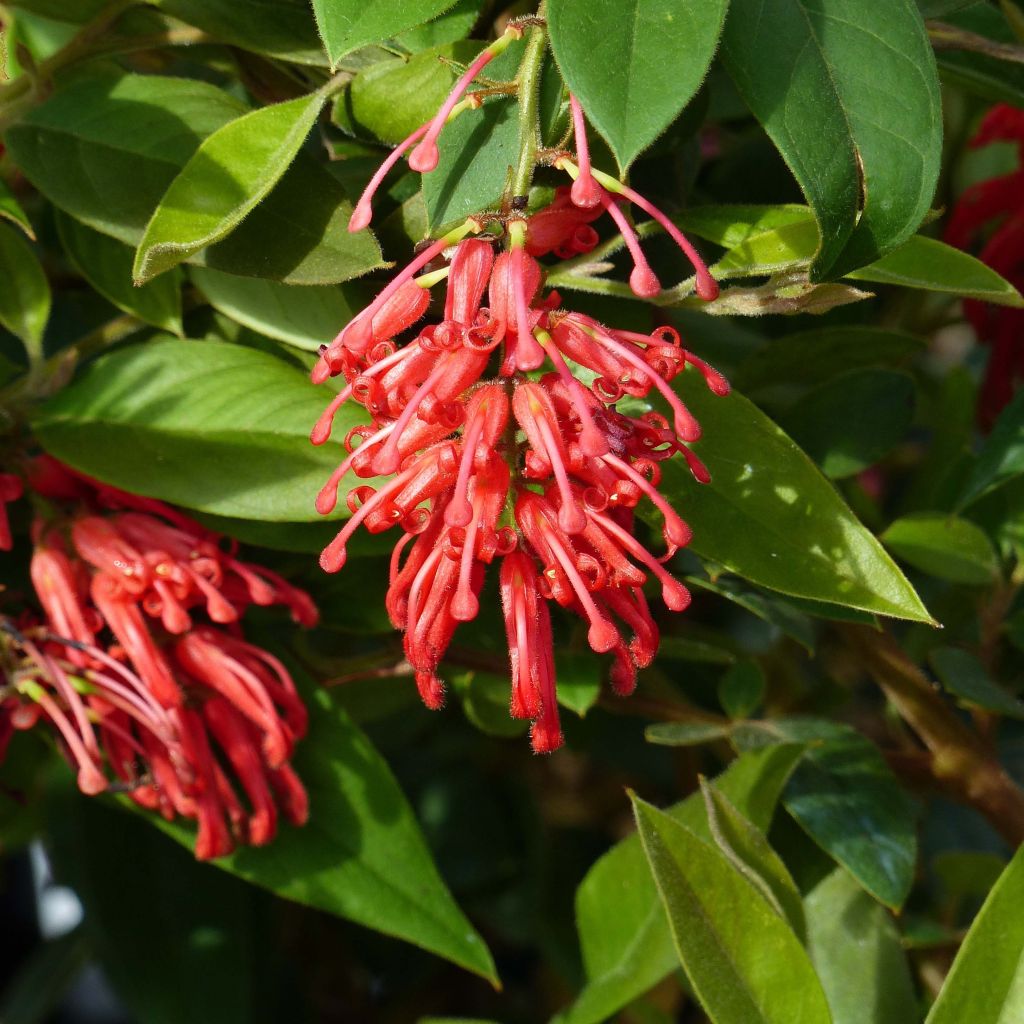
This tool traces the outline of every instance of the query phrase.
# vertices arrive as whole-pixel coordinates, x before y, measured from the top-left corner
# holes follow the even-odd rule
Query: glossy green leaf
[[[737,388],[760,404],[787,404],[808,389],[821,385],[848,371],[875,366],[903,366],[924,348],[924,340],[907,333],[870,327],[842,326],[797,332],[771,341],[742,362],[730,378]]]
[[[854,728],[826,720],[790,718],[734,726],[733,737],[741,750],[767,742],[808,743],[807,752],[790,780],[783,799],[787,810],[819,845],[850,872],[865,889],[888,907],[901,907],[912,884],[917,850],[912,809],[905,793],[877,748]]]
[[[730,718],[736,719],[746,718],[758,708],[764,696],[766,682],[763,672],[756,661],[748,659],[739,662],[730,668],[722,677],[718,686],[718,699],[723,709]]]
[[[299,287],[235,276],[206,268],[191,268],[190,275],[192,281],[215,309],[239,323],[264,335],[309,351],[317,351],[320,345],[328,343],[361,307],[360,296],[353,291],[331,286]]]
[[[330,61],[333,66],[346,54],[365,45],[384,41],[407,29],[413,28],[441,14],[453,5],[456,0],[402,0],[401,4],[390,0],[311,0],[319,32]]]
[[[982,529],[970,521],[942,513],[922,512],[902,517],[891,524],[881,536],[882,541],[904,562],[923,572],[952,582],[977,585],[991,584],[994,580],[998,569],[996,557],[990,541]]]
[[[0,324],[22,341],[30,353],[40,353],[43,335],[50,315],[51,295],[49,283],[32,246],[21,233],[6,225],[0,223]]]
[[[174,272],[140,287],[132,284],[133,251],[121,242],[94,230],[58,211],[56,218],[61,245],[76,268],[94,289],[119,308],[158,328],[180,335],[182,331],[181,273]]]
[[[622,171],[667,128],[700,87],[717,48],[729,0],[549,0],[547,12],[553,51],[569,89],[576,95],[591,122],[607,141]]]
[[[331,394],[313,386],[303,372],[261,351],[224,343],[156,340],[107,354],[88,366],[78,380],[41,407],[35,421],[36,434],[46,449],[74,467],[114,485],[191,508],[225,516],[281,522],[319,520],[312,503],[317,492],[345,452],[337,439],[317,448],[308,443],[309,432]],[[334,436],[339,439],[362,418],[355,408],[340,409]]]
[[[807,925],[808,950],[829,1002],[833,1024],[912,1024],[921,1018],[907,959],[895,924],[889,912],[869,897],[847,872],[838,869],[817,884],[807,896],[804,907]]]
[[[588,982],[572,1006],[557,1018],[560,1024],[599,1024],[659,982],[676,967],[677,961],[668,924],[653,881],[645,865],[639,837],[635,834],[618,843],[592,866],[576,893],[577,922]],[[768,829],[778,797],[803,749],[798,746],[769,748],[744,755],[713,781],[747,819],[762,830]],[[710,834],[701,796],[698,792],[667,811],[670,816],[710,841]]]
[[[784,414],[783,423],[794,440],[812,457],[826,475],[833,479],[851,476],[872,465],[888,453],[906,436],[913,419],[916,395],[915,381],[908,374],[882,369],[862,369],[843,373],[805,395]]]
[[[808,208],[794,204],[774,206],[743,205],[696,208],[679,217],[678,221],[687,230],[730,250],[712,268],[718,278],[772,274],[805,267],[810,262],[819,239],[818,228]],[[901,286],[972,298],[1017,307],[1024,301],[1017,290],[996,272],[974,257],[942,242],[922,236],[913,236],[885,257],[844,275],[848,279]]]
[[[1017,853],[989,894],[963,942],[925,1024],[1012,1024],[1024,1017],[1024,916],[1020,912],[1024,894],[1024,846]]]
[[[78,75],[9,130],[5,139],[20,169],[48,199],[86,225],[134,246],[140,242],[146,225],[169,185],[195,152],[203,138],[246,112],[244,107],[227,94],[203,82],[168,77],[117,74],[106,71]],[[324,284],[347,280],[380,265],[380,253],[369,231],[350,236],[346,230],[352,207],[340,183],[311,157],[301,153],[275,188],[227,239],[192,256],[190,261],[237,274],[303,284]]]
[[[812,280],[836,277],[873,261],[906,241],[918,228],[931,205],[941,162],[942,117],[935,59],[920,15],[913,0],[895,0],[882,6],[870,0],[733,0],[723,35],[723,59],[739,91],[782,154],[804,192],[820,226],[822,242],[813,262]]]
[[[133,275],[138,283],[144,283],[229,234],[276,184],[295,157],[325,102],[325,93],[318,93],[254,110],[220,128],[204,140],[168,188],[147,225],[136,253]]]
[[[399,59],[378,62],[358,73],[345,92],[338,97],[333,118],[345,129],[373,135],[386,142],[396,144],[402,141],[421,125],[430,120],[444,101],[456,78],[455,72],[442,58],[464,64],[470,63],[481,51],[483,45],[479,41],[463,40],[456,43],[439,47],[419,53],[406,60]]]
[[[970,504],[1009,480],[1024,474],[1024,391],[1020,391],[1001,413],[995,427],[985,441],[959,503],[961,508]]]
[[[245,847],[215,863],[232,873],[288,899],[332,913],[415,944],[496,983],[498,976],[486,945],[457,906],[437,871],[414,815],[384,759],[345,712],[333,704],[327,692],[310,684],[304,688],[310,712],[310,732],[300,743],[293,761],[310,797],[310,821],[301,828],[285,827],[268,847]],[[161,822],[161,827],[184,843],[191,844],[190,829]]]
[[[79,24],[89,21],[97,15],[105,5],[106,0],[13,0],[8,6],[25,10],[44,17],[60,21],[68,21]]]
[[[712,473],[711,485],[696,484],[681,459],[663,462],[662,489],[687,518],[694,531],[692,549],[756,583],[784,593],[918,621],[932,621],[916,593],[872,535],[861,524],[805,454],[765,415],[736,392],[723,398],[709,392],[698,374],[683,374],[674,384],[704,429],[703,439],[693,447]]]
[[[826,998],[808,957],[792,929],[724,855],[679,822],[635,797],[634,808],[644,849],[668,915],[678,954],[694,991],[713,1024],[832,1024]]]
[[[731,863],[753,886],[802,941],[805,933],[805,922],[800,894],[785,864],[770,846],[764,833],[746,819],[728,799],[713,785],[702,779],[702,790],[711,833],[716,845]]]
[[[319,41],[313,16],[308,0],[274,0],[270,4],[263,0],[152,0],[162,11],[203,30],[214,38],[244,49],[303,64],[322,65],[327,63]]]
[[[946,690],[956,696],[964,704],[1019,719],[1024,719],[1024,702],[1015,697],[993,680],[977,657],[962,648],[940,647],[930,651],[928,656],[934,670]]]
[[[31,224],[21,206],[4,180],[0,177],[0,217],[9,221],[17,226],[31,239],[35,240],[35,234]]]
[[[993,270],[972,256],[940,241],[922,236],[915,236],[899,248],[875,263],[846,275],[849,279],[921,289],[957,296],[972,298],[1018,308],[1024,307],[1024,301],[1017,289]]]

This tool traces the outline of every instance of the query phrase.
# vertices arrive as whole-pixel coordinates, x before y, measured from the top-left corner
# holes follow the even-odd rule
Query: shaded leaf
[[[1013,696],[991,678],[979,660],[967,650],[951,647],[940,647],[930,651],[928,656],[937,676],[947,691],[953,694],[966,704],[1019,719],[1024,719],[1024,702]]]
[[[303,64],[321,65],[326,63],[308,0],[274,0],[270,4],[263,0],[152,0],[162,11],[203,30],[212,36],[242,48]]]
[[[988,538],[980,527],[967,520],[937,512],[921,512],[902,517],[891,524],[881,536],[882,541],[901,559],[918,570],[941,579],[972,585],[992,584],[998,570],[996,555]]]
[[[909,1024],[921,1018],[906,956],[895,924],[886,909],[872,900],[844,870],[838,869],[817,884],[808,895],[804,904],[808,933],[808,950],[831,1007],[833,1024],[887,1024],[898,1021]]]
[[[255,520],[312,522],[319,519],[313,506],[314,496],[345,453],[341,443],[333,440],[317,449],[308,442],[309,431],[326,403],[327,393],[311,385],[304,373],[261,351],[219,342],[156,340],[110,353],[90,364],[76,382],[59,393],[37,412],[35,431],[46,450],[80,470],[121,488],[206,512]],[[334,437],[342,437],[360,418],[355,408],[340,409]]]
[[[562,1024],[598,1024],[655,985],[675,968],[677,959],[667,921],[652,878],[646,868],[639,838],[635,833],[613,847],[591,867],[576,893],[577,922],[588,982],[573,1005],[556,1019]],[[770,748],[744,755],[714,780],[716,785],[757,828],[768,829],[779,794],[803,749],[799,746]],[[711,839],[701,796],[697,793],[672,807],[667,813],[705,838]]]
[[[213,307],[233,320],[262,334],[309,351],[317,351],[320,345],[328,343],[351,318],[360,305],[359,296],[342,288],[327,286],[298,287],[227,274],[207,268],[192,268],[189,276]]]
[[[668,915],[680,959],[697,996],[713,1024],[790,1024],[797,1020],[805,1024],[831,1024],[826,998],[808,957],[791,928],[725,856],[679,822],[636,797],[633,805],[644,849]]]
[[[746,718],[756,710],[763,699],[766,682],[763,672],[756,661],[748,659],[739,662],[730,668],[722,677],[718,686],[718,699],[723,709],[730,718],[736,719]]]
[[[887,906],[901,907],[912,884],[917,848],[912,809],[902,788],[876,747],[854,728],[827,720],[790,718],[734,726],[733,737],[740,750],[768,742],[808,743],[807,752],[791,778],[783,799],[787,810],[822,848],[846,868],[866,890]]]
[[[0,324],[21,340],[30,353],[41,353],[42,338],[50,315],[51,295],[49,284],[33,248],[23,235],[6,225],[0,225]]]
[[[917,229],[931,205],[941,161],[942,119],[935,59],[920,15],[913,0],[896,0],[881,7],[872,0],[844,0],[826,5],[804,0],[733,0],[723,35],[723,59],[740,93],[774,142],[805,193],[821,228],[822,243],[813,261],[812,279],[835,277],[875,260],[905,242]],[[863,213],[857,219],[863,191]]]
[[[66,253],[76,268],[94,289],[119,308],[156,327],[179,335],[183,333],[182,323],[181,276],[176,271],[140,287],[132,284],[133,251],[121,242],[94,230],[58,211],[56,219],[60,239]]]
[[[1020,391],[1001,413],[993,430],[984,443],[959,503],[959,507],[963,508],[1007,481],[1024,473],[1024,391]]]
[[[144,283],[229,234],[273,187],[291,163],[325,103],[325,93],[318,93],[254,110],[220,128],[204,140],[168,188],[147,225],[136,253],[133,275],[138,283]]]
[[[729,0],[549,0],[547,13],[553,52],[569,89],[577,96],[589,119],[607,141],[623,172],[670,124],[698,90],[716,51]]]
[[[21,206],[4,180],[0,177],[0,217],[8,220],[20,228],[31,239],[35,240],[35,234],[31,224]]]
[[[402,0],[401,4],[390,0],[311,0],[320,36],[332,65],[336,65],[343,55],[368,44],[385,41],[403,31],[418,26],[441,14],[453,5],[456,0]]]
[[[719,724],[708,722],[662,722],[647,727],[645,734],[646,741],[660,745],[685,747],[700,745],[727,737],[731,728],[726,724]]]
[[[862,369],[843,373],[805,395],[784,414],[783,423],[793,438],[818,464],[826,475],[834,479],[853,475],[876,463],[903,439],[910,427],[915,409],[916,391],[914,380],[908,374],[880,369]]]
[[[941,49],[936,55],[943,79],[953,83],[968,92],[991,102],[1006,102],[1016,106],[1024,106],[1024,66],[971,50]],[[963,8],[944,15],[944,20],[957,28],[971,32],[1000,44],[1017,45],[1019,41],[1002,12],[989,3],[973,2],[958,5]]]

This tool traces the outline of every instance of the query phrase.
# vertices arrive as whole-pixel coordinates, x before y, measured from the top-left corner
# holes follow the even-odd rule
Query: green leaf
[[[729,735],[730,729],[728,725],[702,722],[664,722],[648,726],[645,732],[645,739],[649,742],[661,745],[679,747],[697,746],[724,738]]]
[[[421,125],[430,120],[444,101],[455,80],[456,74],[441,57],[467,65],[480,53],[483,44],[473,40],[464,40],[419,53],[406,60],[398,59],[378,62],[358,73],[336,103],[334,119],[344,129],[370,134],[388,143],[396,144],[402,141]]]
[[[902,905],[912,884],[916,857],[916,840],[912,810],[907,797],[877,748],[854,728],[826,720],[790,718],[734,726],[733,737],[740,750],[768,742],[811,743],[787,786],[783,804],[814,841],[852,874],[863,887],[885,905],[896,908]]]
[[[78,75],[9,130],[5,139],[15,160],[28,179],[54,204],[88,226],[135,247],[140,242],[146,225],[166,190],[206,136],[245,113],[245,108],[229,95],[205,83],[171,77],[115,74],[108,71]],[[306,154],[300,154],[278,185],[226,240],[191,257],[190,261],[245,276],[265,277],[297,284],[323,284],[346,280],[380,265],[380,252],[369,231],[351,235],[345,230],[352,210],[342,186],[327,170]]]
[[[93,288],[117,307],[149,324],[180,336],[183,332],[182,322],[181,273],[174,272],[140,287],[132,285],[133,250],[117,240],[94,230],[57,210],[56,221],[61,244],[72,263]]]
[[[840,275],[875,260],[905,242],[917,229],[930,207],[940,168],[942,140],[941,106],[935,59],[920,15],[912,0],[895,0],[880,7],[874,0],[850,0],[824,5],[811,0],[733,0],[723,35],[723,58],[736,86],[783,156],[804,192],[820,226],[822,242],[813,262],[812,281]]]
[[[903,561],[921,571],[938,578],[970,585],[984,585],[993,583],[998,571],[996,555],[988,538],[982,529],[970,521],[938,512],[921,512],[902,517],[891,524],[881,536],[882,541]]]
[[[739,662],[730,668],[722,677],[718,686],[718,699],[724,711],[731,719],[742,719],[747,717],[757,709],[763,700],[766,682],[758,662],[748,659]]]
[[[0,301],[0,324],[21,340],[30,354],[41,354],[43,335],[50,315],[51,295],[49,283],[32,246],[22,235],[6,225],[0,224]]]
[[[955,296],[971,298],[1017,308],[1024,307],[1024,299],[1015,287],[979,260],[962,251],[937,240],[917,235],[895,251],[867,267],[848,273],[846,278],[927,290]]]
[[[254,110],[223,126],[205,139],[167,189],[147,226],[136,253],[133,276],[140,285],[228,235],[274,186],[290,165],[317,118],[327,95],[318,93]]]
[[[5,985],[5,990],[0,999],[0,1018],[7,1024],[39,1024],[52,1019],[74,983],[88,963],[90,950],[82,928],[78,927],[64,935],[46,940],[42,945],[38,945],[16,969]]]
[[[264,0],[151,0],[165,13],[200,28],[213,37],[241,48],[302,64],[322,65],[326,63],[308,0],[275,0],[269,3]]]
[[[56,395],[37,412],[34,429],[41,444],[51,453],[82,471],[130,491],[218,515],[278,522],[319,520],[312,503],[316,494],[345,452],[340,442],[332,441],[316,449],[308,441],[309,432],[331,394],[310,384],[304,373],[264,352],[220,342],[194,342],[166,339],[113,352],[91,363],[73,384]],[[356,408],[340,409],[334,435],[339,439],[362,418]]]
[[[31,224],[21,206],[4,180],[0,177],[0,217],[8,220],[17,226],[31,239],[35,240],[35,234]]]
[[[518,151],[517,107],[505,97],[487,103],[478,111],[469,111],[445,126],[439,140],[440,159],[437,168],[423,177],[423,192],[431,231],[435,233],[497,203],[505,186],[509,168],[514,165]]]
[[[332,286],[314,286],[300,287],[236,276],[209,269],[191,268],[190,275],[192,281],[215,309],[239,323],[264,335],[309,351],[317,351],[320,345],[328,343],[352,317],[361,304],[357,292]]]
[[[872,465],[893,449],[905,437],[914,416],[916,390],[913,378],[904,373],[870,368],[843,373],[808,393],[786,412],[783,422],[791,436],[818,464],[826,475],[834,479],[851,476]]]
[[[807,389],[824,384],[847,371],[875,366],[902,366],[925,348],[923,340],[910,334],[870,327],[840,326],[799,332],[773,340],[742,362],[731,376],[732,382],[745,394],[759,403],[787,403]]]
[[[387,764],[362,731],[323,689],[308,685],[304,689],[310,712],[310,730],[299,746],[293,763],[310,797],[310,821],[302,828],[284,828],[269,846],[244,848],[216,862],[219,866],[282,897],[332,913],[415,944],[496,983],[497,973],[486,945],[457,906],[438,873],[414,815]],[[159,826],[189,845],[193,839],[186,828],[161,822]]]
[[[576,893],[577,923],[588,981],[573,1006],[558,1017],[559,1024],[598,1024],[647,991],[673,970],[677,961],[668,924],[653,881],[646,867],[639,837],[635,833],[618,843],[592,866]],[[768,829],[782,787],[802,752],[802,746],[768,748],[741,756],[714,783],[757,828]],[[710,840],[706,814],[699,792],[672,807],[667,814]]]
[[[875,539],[861,524],[805,454],[773,422],[737,392],[723,398],[709,392],[698,374],[683,374],[674,385],[705,430],[702,440],[693,447],[712,473],[711,485],[695,484],[682,459],[663,462],[662,490],[694,528],[693,550],[756,583],[792,595],[923,622],[932,621],[916,593]]]
[[[1001,413],[995,427],[984,443],[959,503],[961,509],[1009,480],[1024,473],[1024,391],[1020,391]]]
[[[402,32],[397,38],[397,42],[411,51],[418,51],[459,41],[469,33],[480,18],[485,0],[456,0],[455,4],[445,13],[429,23]]]
[[[62,20],[80,24],[90,20],[96,16],[105,6],[106,0],[14,0],[9,5],[58,21]]]
[[[342,56],[367,44],[385,41],[403,31],[420,25],[441,14],[453,5],[456,0],[402,0],[401,4],[390,0],[312,0],[312,6],[321,38],[332,66],[336,66]]]
[[[670,816],[634,797],[634,808],[644,849],[667,912],[679,957],[698,998],[713,1024],[832,1024],[826,998],[807,955],[793,931],[749,881],[720,852]]]
[[[946,690],[958,697],[964,704],[1019,719],[1024,719],[1024,702],[1013,696],[991,678],[981,662],[967,650],[951,647],[942,647],[931,650],[928,656],[934,670]]]
[[[777,206],[738,205],[694,208],[677,218],[683,228],[730,250],[712,268],[718,278],[764,275],[802,268],[810,263],[819,239],[818,228],[808,207],[788,204]],[[894,285],[977,299],[1018,308],[1024,301],[1015,287],[978,259],[937,240],[915,235],[890,254],[875,262],[843,274],[848,279]]]
[[[384,265],[378,244],[369,230],[351,234],[346,230],[353,209],[342,185],[325,167],[301,153],[266,199],[228,236],[216,245],[193,256],[188,262],[243,276],[305,286],[327,285],[347,281]]]
[[[808,952],[823,986],[831,1009],[833,1024],[912,1024],[921,1018],[906,955],[891,915],[869,897],[845,871],[838,869],[817,884],[804,903],[808,934]]]
[[[975,0],[916,0],[923,17],[930,19],[942,17],[978,2]]]
[[[702,779],[701,786],[712,837],[720,850],[733,865],[753,886],[802,941],[805,933],[804,914],[800,894],[785,864],[770,846],[764,833],[745,818],[728,799],[713,785]]]
[[[32,183],[57,206],[93,228],[134,246],[163,192],[196,149],[202,139],[245,111],[237,100],[207,83],[171,77],[116,74],[107,71],[77,75],[8,130],[5,140],[16,163]]]
[[[925,1024],[1010,1024],[1024,1016],[1024,916],[1020,912],[1024,894],[1024,846],[1018,851],[990,893],[968,932]]]
[[[547,14],[553,51],[568,88],[577,96],[588,118],[608,142],[623,172],[670,124],[699,89],[717,48],[729,0],[549,0]]]

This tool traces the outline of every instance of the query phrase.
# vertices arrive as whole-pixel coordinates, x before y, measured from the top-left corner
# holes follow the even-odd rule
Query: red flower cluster
[[[296,825],[307,820],[307,796],[289,761],[297,740],[305,733],[308,715],[287,670],[274,656],[243,639],[237,622],[249,605],[285,605],[298,623],[311,627],[318,617],[310,597],[267,569],[241,561],[222,547],[219,538],[168,505],[102,485],[43,455],[29,468],[29,488],[61,513],[35,518],[31,576],[46,622],[8,628],[3,647],[4,679],[0,691],[0,753],[12,732],[45,722],[57,732],[83,792],[93,794],[118,786],[143,807],[198,821],[196,856],[201,859],[223,856],[238,843],[260,845],[274,837],[279,810]]]
[[[966,250],[981,239],[986,238],[978,254],[981,259],[1018,288],[1024,290],[1024,111],[1002,104],[994,107],[986,114],[970,144],[976,148],[998,141],[1016,142],[1018,153],[1018,169],[1012,173],[978,183],[965,190],[954,207],[945,232],[945,241]],[[1001,306],[997,307],[977,300],[964,300],[964,311],[981,341],[989,345],[991,350],[978,404],[978,418],[982,428],[989,429],[1024,379],[1024,311]]]
[[[315,445],[328,440],[336,411],[352,397],[367,408],[373,422],[350,431],[344,442],[348,454],[316,498],[321,514],[333,511],[343,477],[394,476],[384,486],[356,485],[346,495],[352,515],[321,555],[321,566],[330,573],[343,568],[348,540],[360,525],[375,533],[396,525],[403,531],[392,558],[387,608],[393,623],[405,632],[405,651],[425,703],[435,709],[444,701],[438,667],[459,623],[475,619],[486,566],[500,558],[500,583],[512,665],[511,713],[534,721],[532,740],[536,751],[551,751],[561,745],[548,600],[578,612],[587,620],[590,646],[613,657],[611,684],[622,695],[634,688],[637,668],[650,664],[659,636],[641,587],[651,577],[658,581],[666,605],[677,612],[688,606],[690,594],[661,564],[690,539],[690,530],[657,489],[661,461],[681,452],[698,481],[708,481],[707,471],[687,445],[700,437],[698,425],[668,382],[690,364],[717,394],[729,391],[725,378],[682,347],[676,331],[666,326],[648,335],[606,328],[586,315],[562,310],[557,292],[542,296],[542,268],[529,250],[531,237],[542,252],[571,245],[586,217],[568,212],[564,197],[529,220],[510,223],[509,235],[526,241],[496,256],[491,241],[468,237],[472,223],[428,247],[323,351],[312,378],[318,383],[339,372],[347,381],[311,432]],[[662,514],[666,554],[657,558],[632,535],[633,509],[646,497]],[[431,283],[448,277],[443,317],[400,347],[396,339],[426,314]],[[644,398],[657,390],[672,411],[671,421],[656,412],[631,417],[614,408],[622,397]],[[415,279],[415,275],[456,242],[448,266]],[[497,379],[481,380],[493,358]]]

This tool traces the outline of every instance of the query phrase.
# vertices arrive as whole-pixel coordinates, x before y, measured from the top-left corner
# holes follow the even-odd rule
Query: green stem
[[[513,175],[511,186],[513,196],[524,196],[528,195],[536,165],[539,146],[538,118],[540,81],[547,41],[545,28],[539,25],[531,28],[523,58],[516,76],[519,100],[519,159]],[[545,4],[541,3],[538,13],[543,18]]]

